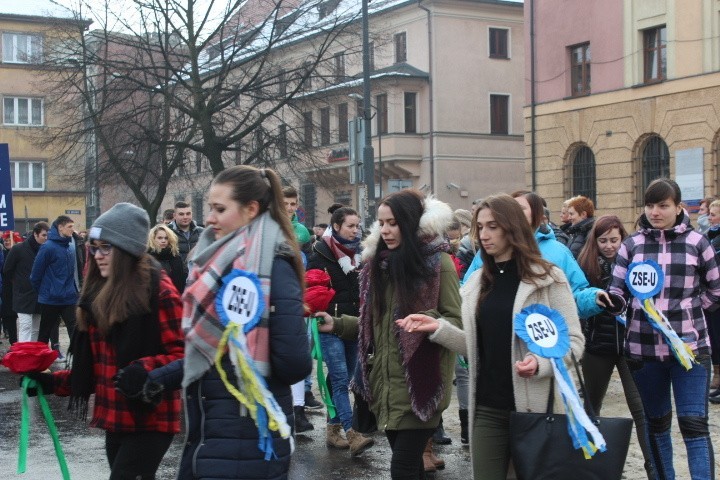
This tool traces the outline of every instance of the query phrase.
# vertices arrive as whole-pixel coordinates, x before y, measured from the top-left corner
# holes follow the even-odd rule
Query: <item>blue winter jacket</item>
[[[78,291],[75,284],[74,272],[75,266],[75,259],[70,243],[72,238],[60,236],[57,227],[53,225],[48,233],[48,239],[40,248],[34,261],[30,277],[31,284],[38,293],[38,303],[53,305],[73,305],[77,303],[78,297]]]
[[[275,458],[267,462],[258,447],[258,431],[250,415],[241,415],[241,405],[228,391],[219,376],[216,367],[211,367],[201,379],[189,385],[185,391],[186,440],[178,475],[178,480],[201,479],[207,480],[230,479],[286,479],[290,465],[291,447],[290,440],[280,438],[277,432],[273,432]],[[269,317],[271,377],[266,378],[267,385],[285,414],[289,425],[294,426],[293,405],[290,386],[305,378],[313,370],[304,319],[301,289],[292,265],[285,258],[277,257],[273,263],[270,302],[273,309]],[[179,388],[182,378],[182,361],[177,361],[150,373],[150,379],[164,384],[166,388]],[[237,384],[229,358],[225,355],[222,362],[231,382]]]
[[[600,289],[590,286],[585,275],[569,249],[555,239],[555,235],[552,229],[540,227],[536,230],[535,235],[542,257],[560,268],[565,274],[570,284],[578,309],[578,315],[582,318],[588,318],[601,312],[603,309],[597,305],[595,300],[597,293]],[[482,266],[482,259],[478,251],[464,277],[462,283],[468,280],[471,274]]]

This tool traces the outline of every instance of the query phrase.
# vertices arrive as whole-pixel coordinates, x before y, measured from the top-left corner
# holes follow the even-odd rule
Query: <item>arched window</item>
[[[661,137],[653,134],[647,141],[642,151],[642,179],[641,192],[644,192],[647,187],[654,179],[662,177],[669,177],[670,173],[670,158],[668,146]]]
[[[583,195],[590,199],[596,204],[596,176],[595,159],[594,154],[590,148],[586,146],[582,146],[575,153],[573,161],[573,170],[572,187],[573,195]]]

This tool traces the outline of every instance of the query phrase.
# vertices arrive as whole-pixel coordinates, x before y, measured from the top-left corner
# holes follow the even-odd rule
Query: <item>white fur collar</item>
[[[421,217],[418,230],[418,236],[436,236],[443,235],[452,222],[453,211],[448,204],[439,200],[432,195],[425,198],[424,203],[424,211]],[[370,233],[363,243],[363,248],[362,257],[364,261],[374,256],[380,239],[380,229],[379,224],[376,220],[371,228]]]

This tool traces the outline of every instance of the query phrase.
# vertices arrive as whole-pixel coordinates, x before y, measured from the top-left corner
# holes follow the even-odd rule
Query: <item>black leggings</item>
[[[174,437],[173,433],[155,432],[112,432],[106,431],[106,453],[111,469],[110,480],[154,480],[156,472],[163,457],[167,451]]]
[[[388,439],[392,452],[390,471],[392,480],[416,480],[425,478],[422,456],[427,442],[432,435],[435,429],[394,430],[386,430],[386,435]]]

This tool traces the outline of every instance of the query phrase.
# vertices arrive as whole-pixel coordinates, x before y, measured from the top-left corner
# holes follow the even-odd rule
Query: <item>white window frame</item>
[[[504,26],[488,25],[486,33],[487,43],[487,58],[495,60],[505,60],[504,58],[496,57],[491,57],[490,44],[490,29],[507,30],[507,60],[512,59],[512,31],[510,27]]]
[[[3,63],[30,64],[34,64],[41,63],[43,52],[43,36],[38,34],[9,32],[3,32],[2,37],[2,59]],[[26,50],[27,60],[21,60],[17,58],[18,48],[17,50],[18,37],[27,37],[27,52]],[[7,41],[12,41],[12,58],[5,58],[6,44]],[[34,42],[31,40],[34,38],[38,39],[37,43],[40,45],[39,52],[33,52],[32,47]]]
[[[32,97],[17,97],[5,96],[2,100],[2,106],[3,124],[6,125],[20,126],[39,127],[44,126],[44,101],[42,98]],[[18,105],[20,100],[26,100],[28,103],[28,123],[19,123],[18,114],[19,110]],[[39,123],[33,123],[32,114],[33,109],[31,104],[36,100],[40,100],[40,119]],[[5,121],[6,117],[5,106],[6,100],[11,100],[13,100],[13,121],[9,123]]]
[[[10,164],[12,184],[13,186],[12,191],[45,191],[45,162],[39,161],[11,161]],[[20,171],[19,164],[28,164],[28,170],[27,187],[20,187]],[[33,187],[34,174],[34,170],[33,166],[39,164],[41,167],[41,187]]]

